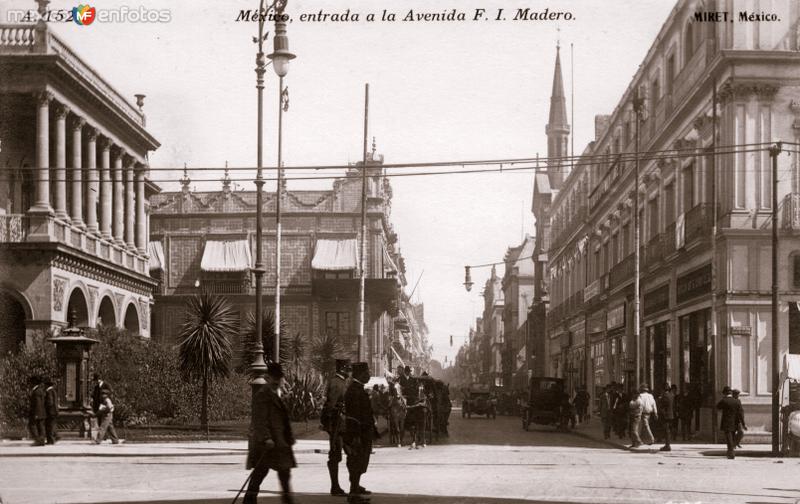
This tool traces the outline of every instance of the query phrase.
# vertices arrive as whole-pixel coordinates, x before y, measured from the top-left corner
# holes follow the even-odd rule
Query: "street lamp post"
[[[279,79],[278,108],[277,180],[276,195],[276,276],[274,327],[274,350],[273,355],[275,362],[280,362],[280,319],[281,257],[281,199],[283,190],[282,163],[282,120],[284,109],[284,95],[283,78],[287,75],[290,61],[296,57],[288,50],[288,38],[286,34],[286,20],[282,13],[286,3],[276,5],[275,32],[273,39],[274,49],[268,56],[272,62],[273,68]]]
[[[639,210],[640,148],[640,130],[641,120],[644,104],[644,99],[636,88],[634,92],[632,103],[635,116],[635,160],[634,169],[635,173],[634,186],[633,222],[634,226],[634,286],[633,319],[633,337],[635,348],[635,386],[637,391],[641,383],[641,353],[640,330],[640,233]]]

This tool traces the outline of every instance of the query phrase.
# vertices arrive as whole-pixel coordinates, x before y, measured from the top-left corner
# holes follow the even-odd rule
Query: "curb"
[[[628,446],[614,442],[609,440],[601,439],[595,437],[585,432],[579,431],[574,429],[569,432],[581,438],[587,439],[615,448],[626,451],[633,452],[640,452],[637,450],[635,450]]]

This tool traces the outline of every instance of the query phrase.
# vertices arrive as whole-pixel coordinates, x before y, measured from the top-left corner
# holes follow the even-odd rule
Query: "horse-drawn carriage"
[[[390,443],[402,446],[405,432],[410,431],[412,438],[411,447],[424,446],[443,436],[448,436],[448,426],[451,407],[448,385],[439,380],[424,375],[417,377],[411,377],[408,381],[407,390],[403,390],[397,383],[390,383],[390,405],[389,409]]]

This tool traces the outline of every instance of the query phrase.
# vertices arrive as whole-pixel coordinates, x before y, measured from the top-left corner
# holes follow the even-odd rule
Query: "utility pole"
[[[779,411],[780,407],[779,386],[779,377],[780,357],[778,321],[779,312],[778,285],[779,280],[778,273],[778,176],[777,159],[782,150],[782,142],[776,142],[769,150],[772,163],[772,308],[771,331],[772,359],[772,455],[778,457],[780,449],[779,443],[780,429]]]
[[[633,314],[633,335],[635,350],[635,387],[637,391],[641,383],[641,353],[640,330],[640,234],[639,211],[640,147],[640,127],[644,98],[640,96],[638,87],[634,90],[633,103],[633,108],[635,116],[635,132],[634,199],[633,217],[634,233],[634,291]]]
[[[367,235],[367,158],[368,124],[369,84],[365,84],[365,101],[364,124],[362,177],[361,212],[361,239],[359,259],[359,272],[360,276],[359,287],[358,322],[358,361],[362,362],[364,358],[365,316],[365,262]]]

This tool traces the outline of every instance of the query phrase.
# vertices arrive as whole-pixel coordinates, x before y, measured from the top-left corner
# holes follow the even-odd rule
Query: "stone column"
[[[73,224],[84,229],[85,227],[82,210],[83,202],[82,186],[83,182],[82,172],[83,168],[82,163],[82,129],[85,124],[85,120],[77,116],[72,125],[72,141],[71,186],[71,208],[70,212]]]
[[[90,127],[87,132],[87,147],[86,170],[87,180],[86,189],[86,224],[89,232],[94,233],[98,233],[97,210],[97,206],[99,187],[97,166],[96,159],[96,148],[97,130]]]
[[[35,176],[37,181],[36,188],[35,202],[29,211],[33,213],[42,213],[53,214],[53,209],[50,202],[49,147],[49,104],[52,99],[52,94],[46,91],[36,94],[37,106],[37,116],[36,157]]]
[[[140,254],[146,254],[148,242],[147,227],[147,217],[145,213],[145,171],[143,166],[137,164],[135,174],[136,206],[136,221],[135,225],[136,231],[136,246]]]
[[[133,161],[131,160],[124,169],[125,181],[125,224],[124,237],[126,246],[132,250],[136,248],[135,237],[135,215],[134,192],[134,176]]]
[[[124,198],[123,163],[124,150],[118,149],[114,155],[114,166],[112,171],[113,185],[113,202],[112,206],[113,212],[112,232],[115,243],[120,245],[124,245],[124,211],[125,207]]]
[[[68,112],[67,107],[62,104],[57,104],[56,109],[56,125],[55,136],[56,156],[54,177],[55,187],[55,216],[64,220],[69,220],[66,205],[66,116]]]
[[[100,143],[102,152],[101,155],[100,181],[100,232],[102,237],[111,241],[112,235],[112,182],[110,170],[110,155],[111,143],[109,138],[103,137]]]

